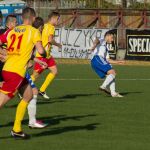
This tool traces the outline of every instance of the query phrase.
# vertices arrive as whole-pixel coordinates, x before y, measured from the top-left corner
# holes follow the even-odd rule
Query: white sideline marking
[[[75,78],[66,79],[68,78],[64,79],[66,78],[57,78],[54,80],[61,81],[67,81],[65,80],[74,81],[98,81],[103,79],[95,79],[93,78],[94,79],[90,78],[89,79],[87,78],[81,78],[83,79]],[[115,80],[128,81],[150,81],[150,79],[140,79],[136,78],[138,79],[117,79]]]

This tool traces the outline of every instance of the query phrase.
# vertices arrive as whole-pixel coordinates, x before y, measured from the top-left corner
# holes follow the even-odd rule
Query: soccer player
[[[31,78],[29,73],[27,71],[26,76],[26,77],[32,88],[33,93],[33,97],[28,106],[29,123],[28,127],[29,126],[31,128],[44,128],[48,125],[44,123],[43,122],[36,119],[36,115],[37,101],[38,90]],[[34,20],[33,27],[34,27],[38,29],[39,29],[40,32],[42,32],[44,24],[44,20],[40,17],[36,17],[35,22]],[[47,68],[47,63],[42,61],[38,59],[37,58],[33,58],[35,62],[42,66],[43,67]],[[31,66],[32,68],[32,63]],[[34,53],[33,56],[34,57]]]
[[[34,23],[33,22],[33,27],[38,28],[36,29],[40,29],[38,30],[42,33],[44,26],[44,22],[43,18],[39,17],[36,17]]]
[[[22,16],[23,20],[23,24],[14,28],[14,29],[10,31],[7,37],[7,47],[8,55],[5,63],[3,69],[2,74],[4,81],[2,86],[0,89],[0,109],[5,104],[11,99],[13,98],[17,90],[23,90],[23,97],[18,106],[17,107],[16,116],[14,124],[13,129],[11,132],[11,135],[16,138],[20,138],[24,139],[29,137],[28,135],[23,132],[21,125],[28,103],[32,98],[32,91],[31,87],[25,79],[25,76],[27,65],[32,53],[34,45],[35,45],[37,50],[41,55],[45,55],[45,51],[42,46],[41,40],[41,36],[40,31],[31,26],[34,21],[36,16],[34,9],[28,7],[23,10]]]
[[[6,23],[6,27],[2,29],[0,29],[0,44],[2,48],[6,48],[6,45],[3,40],[5,36],[6,35],[7,35],[9,31],[13,29],[17,24],[17,19],[15,15],[9,15],[6,17],[6,21],[5,21]],[[1,73],[2,71],[2,67],[3,69],[4,64],[1,60],[0,62],[0,82],[2,82],[3,81]]]
[[[43,46],[45,49],[47,53],[47,57],[45,58],[43,58],[37,51],[36,55],[36,59],[37,58],[47,63],[49,71],[50,71],[41,87],[40,88],[39,94],[45,98],[45,99],[49,99],[49,97],[46,93],[46,90],[49,85],[53,80],[55,77],[57,73],[57,67],[54,59],[51,55],[50,53],[51,49],[51,46],[54,45],[60,48],[62,48],[62,46],[61,44],[56,42],[54,39],[55,27],[58,23],[60,16],[61,15],[57,12],[51,12],[48,19],[48,23],[45,24],[42,33],[42,42]],[[31,77],[32,77],[33,81],[37,79],[41,73],[46,69],[42,67],[42,66],[37,63],[35,63],[34,69],[33,73]]]
[[[120,64],[124,63],[123,61],[119,61],[111,60],[109,57],[108,49],[107,48],[106,44],[108,43],[112,43],[114,39],[114,37],[110,30],[109,31],[105,33],[104,39],[100,41],[100,45],[99,43],[96,39],[94,46],[95,47],[96,47],[93,52],[93,57],[91,61],[91,65],[93,69],[98,75],[101,78],[106,78],[102,85],[100,86],[100,90],[105,92],[111,94],[112,97],[123,97],[122,95],[116,92],[115,83],[116,71],[113,69],[111,64],[110,63],[116,64]],[[110,88],[110,92],[108,88],[108,86]],[[97,46],[97,47],[95,46],[96,44]]]
[[[33,98],[29,103],[28,107],[29,121],[29,127],[32,128],[43,128],[47,126],[47,124],[44,124],[42,121],[36,120],[36,104],[37,100],[38,90],[35,85],[31,78],[29,73],[27,71],[25,78],[26,76],[26,78],[30,84],[30,85],[32,88],[33,94]],[[8,15],[6,18],[6,26],[5,33],[1,35],[0,36],[0,43],[2,44],[2,48],[4,44],[5,46],[7,41],[6,39],[9,32],[14,28],[15,28],[16,24],[16,16],[12,15]],[[42,18],[38,17],[37,17],[34,22],[36,28],[39,28],[40,31],[44,25],[44,22]],[[34,60],[38,63],[43,66],[47,66],[48,65],[44,62],[35,58]],[[18,94],[20,98],[21,100],[22,98],[22,97],[19,92]],[[5,64],[2,61],[3,65]]]

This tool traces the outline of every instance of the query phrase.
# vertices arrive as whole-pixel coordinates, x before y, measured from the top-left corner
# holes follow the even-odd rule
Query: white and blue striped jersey
[[[93,53],[93,57],[97,55],[101,58],[104,58],[102,59],[106,60],[110,58],[109,55],[108,49],[106,43],[107,42],[103,39],[99,39],[100,43],[100,45],[99,43],[95,49],[94,49]]]

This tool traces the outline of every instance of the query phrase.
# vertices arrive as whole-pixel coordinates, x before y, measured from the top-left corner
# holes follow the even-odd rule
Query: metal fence
[[[119,45],[117,45],[121,48],[125,48],[126,47],[125,38],[125,32],[126,28],[133,29],[137,28],[144,29],[149,29],[150,27],[150,12],[147,8],[141,9],[132,9],[128,8],[124,9],[120,8],[113,8],[109,9],[95,8],[98,7],[102,7],[104,0],[37,0],[35,1],[27,0],[28,5],[34,8],[40,17],[41,15],[46,21],[46,19],[48,15],[51,10],[56,10],[56,9],[60,12],[61,16],[59,27],[81,28],[117,28],[119,33],[119,41]],[[149,2],[145,0],[144,0],[142,4],[144,5],[145,4]],[[133,2],[136,0],[129,0]],[[90,4],[93,3],[92,5]]]
[[[150,0],[24,0],[27,2],[31,5],[33,6],[34,5],[37,7],[52,7],[64,9],[69,8],[80,8],[84,9],[91,8],[101,8],[105,9],[120,8],[145,8],[149,9],[150,7]]]
[[[28,5],[34,8],[38,14],[44,18],[46,18],[50,10],[54,10],[56,9],[68,11],[67,10],[83,9],[81,10],[93,9],[97,9],[102,10],[107,9],[105,10],[115,9],[113,10],[120,9],[128,9],[133,10],[131,9],[138,10],[150,10],[150,0],[23,0],[26,1]]]

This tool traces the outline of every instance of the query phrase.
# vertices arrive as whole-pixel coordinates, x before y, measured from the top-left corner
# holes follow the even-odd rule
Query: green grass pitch
[[[51,100],[47,101],[39,97],[37,118],[49,123],[48,127],[44,129],[28,129],[28,117],[27,112],[23,124],[24,131],[32,135],[31,140],[15,140],[9,136],[11,131],[15,115],[15,111],[19,100],[16,98],[10,101],[4,108],[0,110],[0,149],[3,150],[149,150],[150,148],[150,74],[150,68],[141,66],[117,66],[113,67],[117,70],[117,90],[124,95],[124,98],[112,98],[98,91],[98,87],[103,80],[98,81],[98,76],[94,73],[89,65],[61,65],[58,65],[59,73],[56,79],[48,89],[47,93],[51,96]],[[37,83],[38,88],[40,86],[46,74],[46,71]]]

